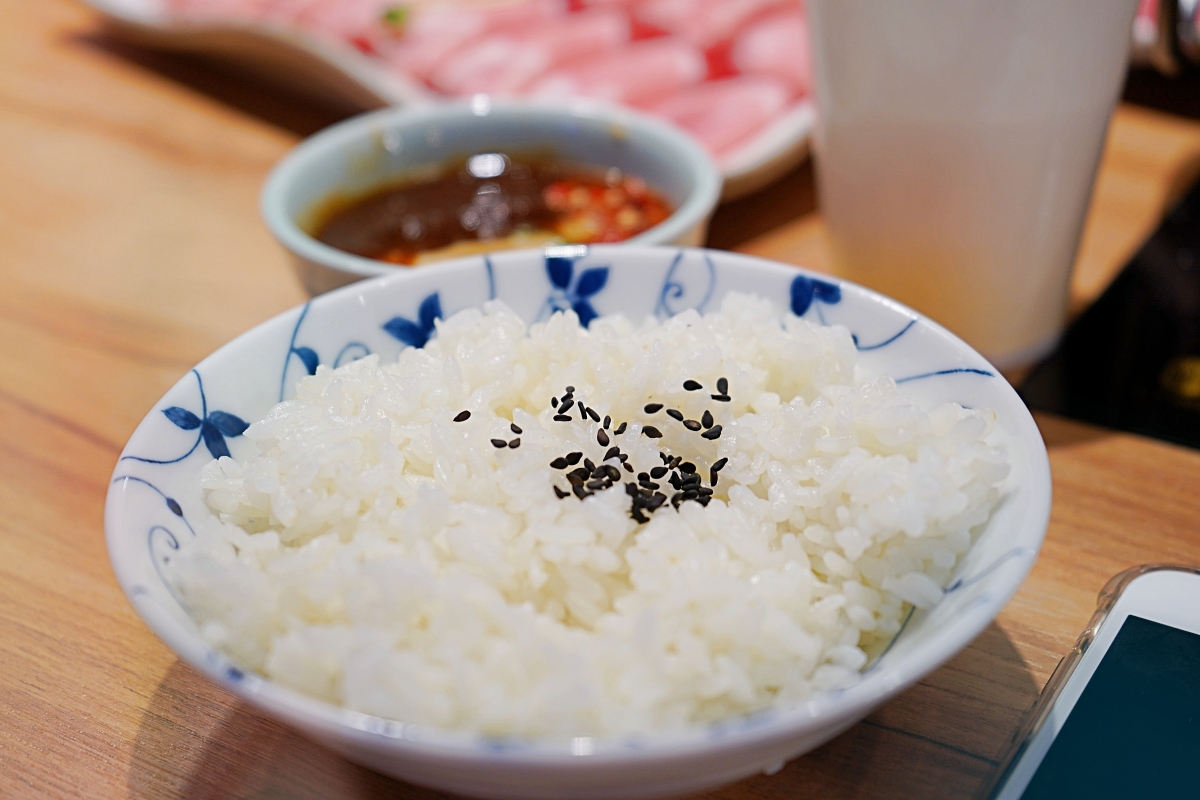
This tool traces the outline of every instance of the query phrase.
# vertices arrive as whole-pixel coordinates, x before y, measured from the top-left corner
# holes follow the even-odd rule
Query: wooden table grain
[[[259,221],[256,196],[267,169],[302,135],[334,120],[342,111],[308,105],[202,59],[164,56],[130,47],[105,35],[93,13],[64,0],[0,0],[0,333],[0,796],[118,798],[419,798],[437,795],[357,767],[263,717],[179,662],[144,626],[124,599],[107,564],[102,527],[104,493],[120,448],[143,415],[179,376],[223,342],[304,299],[282,254]],[[708,798],[960,798],[975,792],[993,769],[1020,717],[1091,614],[1097,589],[1114,573],[1137,563],[1166,560],[1200,563],[1197,519],[1200,452],[1041,415],[1053,471],[1055,500],[1044,550],[1028,581],[995,623],[950,663],[831,743],[785,766],[784,770],[707,793]],[[1200,124],[1124,106],[1115,115],[1075,278],[1072,302],[1081,309],[1104,287],[1200,165]],[[807,165],[760,194],[722,207],[713,226],[713,243],[820,269],[829,263]]]

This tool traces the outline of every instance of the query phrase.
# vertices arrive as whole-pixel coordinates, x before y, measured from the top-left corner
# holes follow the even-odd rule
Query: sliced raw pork
[[[552,72],[530,86],[530,95],[542,98],[585,96],[628,105],[643,105],[655,102],[703,79],[708,71],[703,53],[684,42],[670,38],[659,38],[634,43],[623,49]]]
[[[760,130],[785,109],[791,100],[792,94],[787,84],[774,78],[762,76],[745,76],[708,82],[687,89],[646,109],[671,121],[694,136],[718,159],[727,154],[745,139]]]
[[[447,93],[460,95],[481,92],[499,95],[510,95],[520,91],[549,70],[567,62],[616,51],[630,40],[630,24],[628,16],[619,12],[598,10],[578,13],[534,24],[523,30],[482,37],[456,56],[446,60],[430,79],[434,87]]]
[[[769,75],[788,83],[796,94],[807,94],[811,86],[808,27],[806,18],[799,8],[771,15],[747,27],[734,41],[730,51],[730,62],[740,73]]]

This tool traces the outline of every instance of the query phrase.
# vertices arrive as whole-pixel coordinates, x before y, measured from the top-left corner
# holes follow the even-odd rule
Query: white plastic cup
[[[1002,369],[1029,364],[1054,349],[1065,324],[1070,276],[1109,119],[1122,85],[1137,0],[808,0],[818,120],[815,141],[819,197],[838,273],[906,303],[948,327]]]

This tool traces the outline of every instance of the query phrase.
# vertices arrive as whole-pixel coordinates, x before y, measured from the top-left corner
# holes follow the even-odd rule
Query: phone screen
[[[1139,797],[1172,798],[1200,798],[1200,635],[1131,615],[1127,617],[1046,754],[1022,796],[1022,800],[1060,800],[1077,797],[1092,800]]]

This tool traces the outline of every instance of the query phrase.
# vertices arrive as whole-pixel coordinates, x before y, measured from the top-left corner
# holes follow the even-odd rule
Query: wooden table
[[[92,14],[63,0],[0,0],[0,327],[0,797],[211,798],[435,796],[352,765],[263,717],[177,661],[135,616],[108,569],[102,530],[104,493],[120,448],[144,413],[180,375],[226,340],[304,299],[281,253],[258,219],[257,194],[266,170],[295,140],[337,117],[337,111],[306,106],[193,59],[157,56],[107,39]],[[1164,560],[1199,563],[1200,453],[1042,415],[1054,476],[1055,507],[1043,554],[1021,591],[993,625],[952,662],[839,738],[782,770],[709,793],[710,798],[966,798],[989,775],[1021,716],[1092,611],[1095,594],[1108,577],[1133,564]],[[1154,225],[1171,195],[1200,162],[1200,125],[1125,106],[1115,117],[1075,280],[1076,307],[1091,301]],[[808,167],[762,193],[720,210],[711,242],[820,269],[828,263]]]

